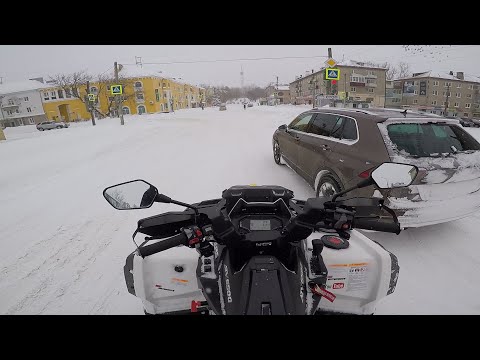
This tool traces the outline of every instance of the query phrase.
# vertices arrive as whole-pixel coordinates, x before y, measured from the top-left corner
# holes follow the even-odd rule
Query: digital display
[[[271,230],[271,224],[270,220],[250,220],[250,230],[253,231],[260,231]]]

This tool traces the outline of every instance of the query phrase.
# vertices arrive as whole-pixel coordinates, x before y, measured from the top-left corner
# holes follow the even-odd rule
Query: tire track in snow
[[[24,259],[43,256],[43,261],[32,269],[18,281],[30,283],[30,290],[15,304],[9,307],[5,314],[15,314],[19,313],[40,314],[57,303],[62,301],[62,297],[81,279],[83,274],[95,261],[97,256],[108,248],[112,240],[107,234],[115,230],[111,230],[113,224],[101,221],[95,222],[88,220],[74,230],[64,233],[63,239],[56,239],[62,244],[52,253],[39,245],[32,251],[25,255]],[[96,236],[100,232],[107,232],[106,236]]]

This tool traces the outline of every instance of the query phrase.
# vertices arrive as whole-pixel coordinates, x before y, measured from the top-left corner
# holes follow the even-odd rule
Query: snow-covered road
[[[156,185],[162,193],[186,203],[219,197],[222,190],[236,184],[278,184],[294,190],[296,198],[314,197],[313,189],[287,167],[277,166],[272,159],[271,136],[278,125],[290,122],[294,116],[309,108],[299,106],[255,107],[244,110],[242,105],[229,105],[228,110],[222,113],[215,108],[181,110],[171,114],[126,116],[126,125],[121,127],[118,119],[99,120],[94,128],[88,123],[73,124],[67,129],[39,132],[32,126],[5,129],[7,140],[0,144],[0,314],[144,314],[140,301],[126,291],[123,275],[124,258],[134,249],[131,235],[139,218],[179,208],[173,205],[157,204],[150,209],[127,212],[116,211],[102,198],[102,191],[106,186],[133,179],[142,178]],[[377,306],[377,314],[480,314],[480,286],[475,275],[480,272],[480,261],[477,255],[480,214],[454,222],[417,229],[408,229],[398,236],[380,233],[367,233],[397,255],[401,270],[396,291]],[[480,129],[468,129],[475,136],[480,139]]]

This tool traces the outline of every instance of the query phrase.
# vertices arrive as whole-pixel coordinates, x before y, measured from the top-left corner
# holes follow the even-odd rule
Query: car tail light
[[[376,167],[373,167],[364,171],[359,174],[358,173],[358,177],[365,179],[369,177],[371,173],[375,168]]]

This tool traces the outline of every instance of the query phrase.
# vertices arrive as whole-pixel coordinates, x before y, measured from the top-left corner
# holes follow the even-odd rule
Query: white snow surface
[[[172,204],[157,204],[146,210],[116,211],[102,197],[102,190],[109,185],[140,178],[152,183],[163,193],[180,201],[193,202],[220,197],[222,190],[237,184],[278,184],[293,190],[296,198],[303,199],[315,196],[313,189],[289,168],[273,163],[272,134],[279,125],[289,122],[310,106],[258,106],[244,110],[242,105],[230,105],[227,111],[220,112],[217,107],[181,110],[169,114],[127,115],[123,127],[118,119],[97,120],[97,126],[93,127],[90,122],[74,123],[70,128],[40,132],[31,126],[4,129],[7,141],[0,142],[0,220],[0,314],[144,314],[141,301],[126,291],[123,268],[127,255],[134,250],[131,235],[138,219],[166,211],[183,209]],[[397,289],[377,305],[377,314],[480,314],[480,285],[476,276],[480,270],[479,213],[463,219],[438,225],[406,230],[399,235],[365,231],[367,236],[377,241],[399,258],[400,272]],[[479,140],[480,129],[468,129]]]
[[[10,82],[6,82],[0,85],[0,95],[4,95],[9,94],[34,90],[45,88],[48,88],[49,86],[38,81],[34,80],[24,80],[26,81]]]

